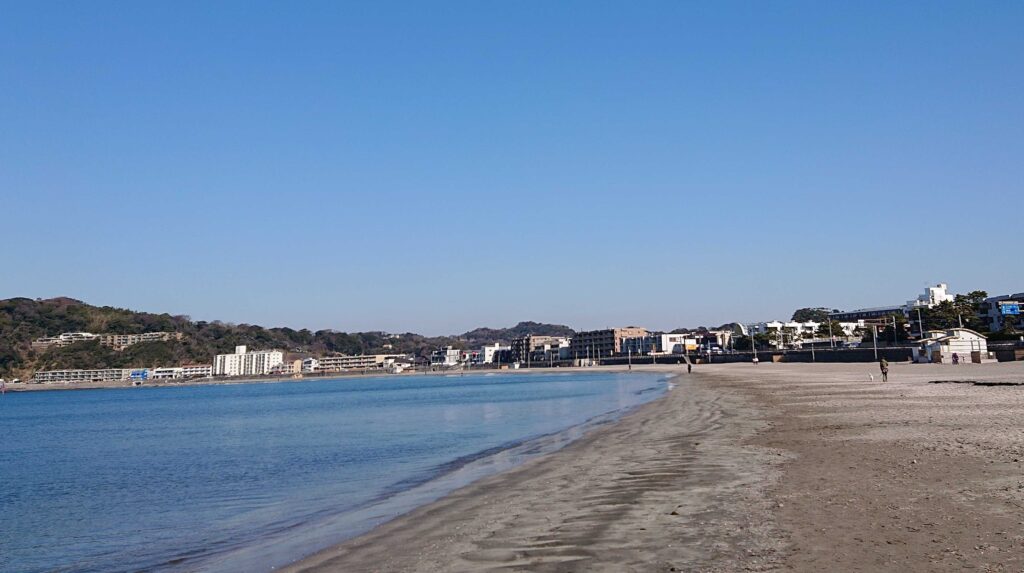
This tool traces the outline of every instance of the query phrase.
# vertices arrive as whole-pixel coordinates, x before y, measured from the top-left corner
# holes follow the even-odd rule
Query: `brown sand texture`
[[[444,498],[286,568],[288,572],[435,571],[639,571],[1023,571],[1024,562],[1024,363],[951,366],[892,364],[889,383],[881,383],[876,364],[761,364],[697,366],[692,375],[680,374],[670,394],[556,452],[462,488]]]

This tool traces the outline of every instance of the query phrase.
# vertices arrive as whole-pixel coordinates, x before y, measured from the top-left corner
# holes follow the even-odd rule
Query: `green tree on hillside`
[[[818,307],[820,308],[802,308],[795,311],[792,316],[791,320],[798,322],[806,322],[810,321],[817,322],[822,322],[826,321],[830,312],[838,312],[828,310],[830,309]]]

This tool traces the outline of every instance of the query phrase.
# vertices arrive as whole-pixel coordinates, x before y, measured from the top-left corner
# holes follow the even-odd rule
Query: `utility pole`
[[[877,324],[872,324],[873,332],[874,357],[877,362],[878,356],[877,335],[878,337]]]
[[[894,313],[893,317],[894,331],[894,346],[898,346],[897,333],[897,325],[896,316]]]
[[[829,330],[829,334],[831,345],[831,347],[834,351],[835,347],[835,342],[832,329],[832,322],[831,317],[827,318]]]
[[[917,310],[918,317],[919,321],[919,325],[920,337],[923,341],[924,337],[923,322],[922,320],[920,307],[918,307]]]
[[[630,371],[632,367],[631,360],[631,352],[632,348],[630,345],[627,350],[628,350],[628,368]]]

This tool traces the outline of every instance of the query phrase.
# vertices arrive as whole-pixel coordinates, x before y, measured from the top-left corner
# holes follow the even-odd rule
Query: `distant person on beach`
[[[692,363],[688,362],[687,365],[687,374],[692,373]]]
[[[887,378],[889,369],[889,365],[888,361],[884,358],[882,358],[879,363],[881,372],[882,380],[883,382],[887,382]]]
[[[960,359],[958,353],[953,353],[952,356],[952,361],[953,365],[959,365]]]
[[[759,363],[759,361],[758,357],[755,356],[752,361],[755,366]]]

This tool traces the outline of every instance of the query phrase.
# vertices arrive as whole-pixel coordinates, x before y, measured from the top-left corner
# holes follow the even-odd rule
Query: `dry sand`
[[[291,572],[420,571],[905,571],[1024,571],[1024,386],[985,386],[929,383],[949,379],[1024,383],[1024,363],[955,366],[894,364],[889,384],[881,384],[874,364],[811,365],[764,364],[699,366],[668,395],[554,453],[456,491],[445,498],[287,568]]]

